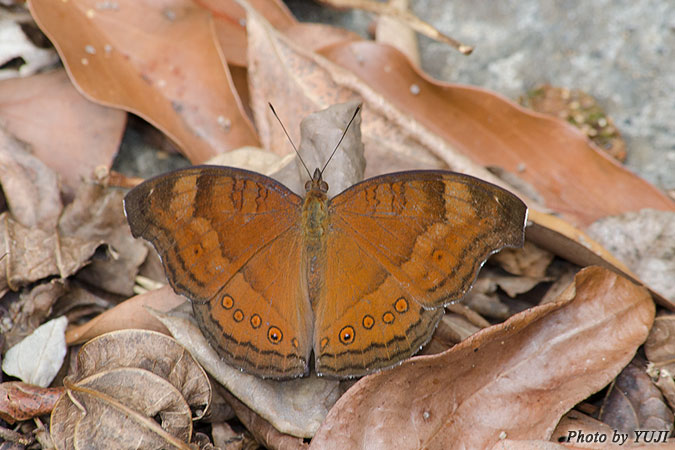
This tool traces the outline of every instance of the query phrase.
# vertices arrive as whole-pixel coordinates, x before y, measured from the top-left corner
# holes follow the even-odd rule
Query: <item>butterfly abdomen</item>
[[[319,295],[323,278],[324,254],[326,228],[328,224],[327,199],[326,193],[316,190],[310,190],[305,197],[302,214],[302,221],[303,233],[305,241],[305,253],[303,260],[307,276],[308,290],[310,302],[314,304]]]

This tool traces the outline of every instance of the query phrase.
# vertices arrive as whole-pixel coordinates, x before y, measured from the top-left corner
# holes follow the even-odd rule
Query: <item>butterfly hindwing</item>
[[[325,260],[325,285],[321,298],[316,302],[314,349],[317,360],[317,371],[338,376],[352,376],[392,365],[417,351],[429,338],[441,314],[443,305],[462,298],[475,279],[479,269],[489,255],[506,246],[522,246],[526,206],[514,195],[492,184],[464,175],[440,171],[416,171],[390,174],[370,179],[351,187],[330,201]],[[373,326],[366,331],[362,324],[371,322],[367,315],[373,319]]]
[[[215,166],[198,166],[150,179],[129,192],[125,199],[125,210],[134,236],[144,238],[153,243],[161,258],[168,279],[175,291],[191,299],[200,326],[222,356],[234,365],[261,376],[280,377],[300,376],[306,372],[311,346],[312,313],[301,278],[302,234],[300,223],[302,199],[279,183],[260,174],[238,169]]]

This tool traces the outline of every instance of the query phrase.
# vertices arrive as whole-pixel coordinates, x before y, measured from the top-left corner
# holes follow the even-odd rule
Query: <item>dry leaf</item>
[[[510,308],[500,300],[497,294],[486,294],[479,292],[474,293],[472,289],[462,301],[466,305],[481,315],[490,318],[500,321],[507,319],[511,315]]]
[[[0,213],[0,235],[6,236],[0,243],[0,254],[7,254],[0,261],[0,293],[7,288],[16,290],[22,286],[52,275],[59,275],[62,279],[70,276],[87,263],[97,247],[107,241],[116,231],[126,236],[127,247],[121,250],[123,259],[127,257],[127,250],[133,255],[132,249],[144,250],[141,243],[133,241],[125,221],[122,208],[122,191],[108,188],[104,183],[83,181],[73,202],[61,211],[60,200],[52,200],[53,204],[43,204],[44,199],[53,199],[52,190],[49,196],[36,187],[42,184],[42,179],[37,179],[31,164],[37,161],[33,158],[30,163],[17,164],[17,170],[26,172],[26,176],[22,177],[20,189],[13,185],[9,189],[13,194],[9,202],[17,198],[23,199],[26,207],[32,207],[37,211],[31,215],[20,214],[30,225],[23,224],[8,212]],[[19,148],[12,148],[15,157],[23,151]],[[0,149],[0,158],[5,154]],[[53,190],[59,195],[54,185]]]
[[[608,392],[600,412],[599,419],[614,429],[630,434],[632,440],[638,443],[649,443],[653,441],[653,431],[660,432],[665,431],[665,437],[669,435],[673,428],[673,414],[664,401],[659,390],[652,383],[644,368],[638,363],[632,362],[617,376]]]
[[[122,111],[98,105],[88,100],[74,88],[63,69],[60,69],[30,77],[7,80],[0,83],[0,116],[8,132],[31,147],[32,154],[59,175],[67,199],[71,199],[82,179],[90,177],[96,167],[101,166],[109,167],[121,141],[127,115]]]
[[[212,30],[210,14],[194,2],[181,0],[166,4],[128,0],[116,0],[113,7],[90,0],[73,0],[66,2],[31,0],[29,4],[33,17],[57,48],[73,80],[86,95],[99,102],[134,112],[159,128],[176,142],[190,160],[195,163],[203,162],[218,153],[245,145],[257,145],[257,139],[252,125],[244,113],[227,68],[221,60]]]
[[[231,66],[246,66],[246,53],[247,43],[245,26],[246,22],[246,12],[235,0],[202,0],[199,5],[210,11],[214,17],[214,28],[215,36],[224,59]],[[281,0],[248,0],[250,4],[278,29],[285,29],[298,23],[292,14]]]
[[[658,387],[669,406],[672,411],[675,407],[675,381],[672,374],[666,369],[654,370],[650,363],[646,372],[652,377],[654,384]]]
[[[643,281],[650,287],[671,301],[675,303],[675,212],[661,211],[646,209],[637,212],[630,212],[618,216],[605,218],[590,225],[587,230],[588,234],[624,263]]]
[[[555,301],[573,281],[579,269],[578,267],[570,263],[560,261],[554,266],[557,273],[552,277],[556,279],[546,292],[538,304],[542,304]]]
[[[203,416],[210,401],[211,392],[208,377],[187,351],[171,338],[155,332],[134,330],[125,330],[101,336],[84,345],[79,352],[77,373],[63,381],[67,392],[54,407],[51,418],[51,433],[57,447],[62,449],[79,448],[175,448],[188,449],[192,431],[192,408],[197,419]]]
[[[606,385],[631,358],[646,337],[654,316],[654,305],[646,290],[605,269],[592,267],[579,272],[569,292],[571,296],[554,303],[533,308],[512,317],[504,323],[480,331],[440,355],[412,358],[395,369],[363,378],[336,403],[311,443],[317,448],[340,448],[447,447],[460,444],[470,448],[482,448],[496,444],[501,432],[511,439],[548,439],[561,415],[579,401]]]
[[[647,339],[644,345],[645,353],[649,361],[653,364],[656,369],[667,369],[671,374],[675,374],[675,315],[668,314],[656,317],[653,326]]]
[[[5,382],[0,385],[0,418],[5,421],[11,424],[17,421],[22,421],[50,413],[59,397],[63,394],[64,390],[62,387],[54,388],[44,388],[37,386],[20,382]]]
[[[65,331],[68,321],[64,316],[52,320],[40,326],[31,334],[7,351],[2,362],[2,370],[9,375],[14,376],[29,384],[45,387],[49,386],[61,367],[66,353]]]
[[[10,304],[8,317],[10,321],[9,328],[4,334],[4,342],[2,348],[3,352],[14,345],[37,329],[52,314],[52,307],[57,300],[67,289],[64,280],[58,279],[53,279],[48,282],[35,285],[30,289],[22,289],[19,295],[19,300]],[[61,314],[53,314],[57,316]]]
[[[526,241],[522,249],[517,249],[506,248],[491,257],[491,261],[496,262],[509,273],[516,275],[522,275],[530,277],[543,279],[546,275],[546,270],[551,263],[554,256],[552,253],[541,248],[529,241]]]
[[[350,73],[321,57],[302,48],[275,31],[256,12],[249,12],[247,28],[249,35],[249,78],[251,89],[251,104],[259,134],[264,147],[281,154],[288,153],[287,139],[266,106],[268,102],[274,104],[293,140],[297,141],[300,120],[314,111],[325,108],[332,104],[363,98],[362,123],[362,133],[367,159],[371,163],[366,169],[367,176],[403,169],[445,167],[430,149],[431,143],[445,145],[434,137],[418,135],[419,127],[400,114],[391,118],[397,111],[392,111],[387,102]],[[456,168],[488,180],[499,181],[485,170],[473,165],[464,157],[460,157]]]
[[[146,370],[134,368],[117,368],[92,375],[74,384],[66,382],[67,395],[62,396],[53,409],[51,417],[51,436],[57,448],[65,450],[80,448],[97,449],[119,448],[154,449],[162,448],[188,450],[192,431],[192,424],[189,406],[175,387],[162,378]]]
[[[610,269],[639,284],[644,284],[625,264],[620,261],[601,245],[591,238],[588,234],[559,218],[533,209],[528,209],[528,224],[526,231],[526,239],[564,259],[580,266],[598,265]],[[675,311],[675,303],[659,294],[655,289],[650,289],[651,294],[659,305],[669,309]]]
[[[240,370],[226,364],[209,344],[202,334],[192,314],[190,307],[187,304],[169,314],[154,312],[155,316],[170,330],[172,335],[184,345],[212,377],[228,389],[236,397],[282,433],[300,437],[312,437],[339,396],[342,392],[338,381],[318,377],[312,373],[309,377],[284,381],[264,379],[244,373]]]
[[[659,190],[612,161],[589,143],[580,132],[565,122],[530,112],[490,92],[477,88],[438,82],[419,72],[395,49],[369,42],[353,42],[346,45],[336,45],[322,50],[320,54],[359,77],[359,82],[377,90],[380,105],[376,105],[372,96],[356,82],[350,82],[369,105],[382,108],[385,104],[393,120],[394,111],[406,111],[406,118],[396,118],[401,122],[406,121],[418,129],[417,137],[425,136],[429,143],[435,138],[445,141],[429,147],[434,154],[456,170],[469,172],[460,167],[455,167],[455,153],[469,156],[476,163],[486,166],[498,166],[520,176],[526,182],[533,186],[544,199],[546,206],[560,213],[568,220],[580,225],[586,225],[601,217],[648,207],[671,211],[675,211],[675,203]],[[332,71],[331,76],[339,83],[345,86],[346,75]],[[415,94],[409,94],[411,87],[416,85]]]
[[[54,228],[62,211],[62,206],[58,184],[57,175],[31,153],[29,148],[12,136],[7,130],[0,128],[0,184],[13,219],[20,223],[21,227],[32,228],[48,231]]]
[[[613,212],[641,208],[646,205],[675,211],[675,204],[653,187],[616,165],[590,147],[578,131],[563,122],[529,113],[488,92],[431,81],[415,71],[401,54],[390,48],[367,42],[334,45],[321,50],[321,55],[306,51],[276,32],[252,10],[248,20],[250,62],[249,67],[252,107],[264,147],[279,151],[285,139],[267,114],[267,101],[273,101],[282,117],[290,117],[293,122],[286,122],[291,136],[297,137],[294,131],[300,118],[314,110],[355,97],[363,98],[363,133],[367,159],[374,163],[367,170],[367,176],[403,168],[451,168],[499,184],[504,184],[486,170],[469,160],[466,154],[481,164],[499,166],[516,173],[525,161],[529,165],[520,175],[542,195],[548,206],[583,224]],[[611,190],[622,189],[609,203],[605,193]],[[561,150],[539,151],[542,147],[550,148],[554,142],[560,142]],[[410,86],[416,86],[419,94],[410,93]],[[579,170],[579,161],[584,161],[584,171]],[[562,182],[566,196],[560,196]],[[552,133],[559,137],[551,140]]]
[[[310,51],[317,51],[324,47],[352,41],[362,41],[361,36],[351,31],[341,28],[325,24],[317,23],[297,23],[292,26],[283,29],[283,33],[290,39],[304,48]]]
[[[172,384],[182,395],[195,413],[195,420],[203,417],[210,403],[211,397],[211,388],[207,375],[182,345],[164,334],[146,330],[127,329],[104,334],[84,344],[78,354],[78,367],[74,380],[78,381],[98,373],[121,367],[134,367],[150,371]]]
[[[340,149],[334,155],[322,178],[328,183],[329,188],[328,195],[332,197],[350,187],[363,179],[366,162],[364,158],[364,149],[361,137],[361,117],[360,113],[356,115],[347,133],[344,134],[345,128],[356,112],[359,102],[347,102],[329,106],[323,110],[314,112],[303,118],[300,124],[301,141],[298,151],[307,168],[311,173],[314,169],[324,167],[336,146],[340,141]],[[270,175],[301,196],[306,192],[304,186],[309,176],[298,158],[294,158],[291,163],[276,170]]]
[[[68,232],[84,234],[86,228],[84,223],[93,227],[87,231],[86,237],[92,239],[99,239],[107,244],[107,249],[102,256],[97,252],[89,264],[78,271],[76,278],[96,288],[127,297],[133,295],[134,279],[147,256],[148,249],[143,241],[134,238],[131,233],[122,208],[122,201],[124,193],[120,190],[111,190],[104,195],[102,186],[92,185],[87,196],[79,194],[78,199],[83,201],[75,202],[67,207],[61,224],[61,230],[65,229],[65,221],[67,217],[73,220],[72,227]],[[103,197],[103,201],[97,201],[97,197]],[[79,207],[83,207],[81,211],[74,211]]]
[[[238,433],[234,431],[230,425],[225,422],[218,423],[212,423],[211,432],[213,439],[214,446],[218,447],[224,450],[242,450],[243,448],[245,438],[244,433]]]
[[[578,445],[582,448],[605,448],[609,442],[621,444],[627,442],[628,436],[618,432],[602,422],[587,415],[575,410],[571,410],[562,417],[551,436],[551,441],[561,442]],[[607,437],[605,442],[587,443],[578,441],[585,440],[582,436],[599,436],[603,435]]]

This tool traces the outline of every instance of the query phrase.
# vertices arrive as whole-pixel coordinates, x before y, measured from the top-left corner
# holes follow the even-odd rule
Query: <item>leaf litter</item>
[[[181,448],[190,441],[204,447],[210,438],[195,434],[191,422],[207,409],[186,402],[185,377],[169,382],[170,375],[149,370],[147,360],[171,368],[175,357],[163,346],[147,346],[156,338],[145,336],[130,340],[95,336],[125,328],[145,328],[174,334],[212,374],[223,396],[255,439],[269,448],[300,448],[308,445],[296,436],[312,437],[311,447],[428,445],[449,448],[473,442],[496,448],[541,448],[548,439],[557,441],[584,418],[584,430],[609,432],[607,426],[571,407],[599,414],[598,392],[616,377],[640,385],[632,400],[604,404],[603,417],[620,416],[645,401],[657,405],[642,415],[667,422],[675,396],[675,382],[669,365],[668,315],[660,314],[645,347],[650,370],[627,365],[649,332],[654,306],[646,290],[605,269],[584,266],[599,264],[647,285],[659,304],[674,311],[663,286],[650,277],[652,267],[662,267],[667,281],[669,259],[663,251],[656,262],[620,261],[597,242],[616,252],[622,247],[579,229],[598,219],[647,207],[673,212],[673,203],[642,180],[598,157],[582,135],[559,121],[528,112],[491,93],[479,89],[438,83],[416,69],[398,51],[322,25],[297,23],[281,2],[176,2],[164,10],[146,3],[115,2],[116,8],[92,8],[79,1],[57,4],[36,0],[29,2],[33,16],[58,49],[73,83],[88,98],[138,114],[161,129],[196,164],[220,153],[259,143],[279,156],[266,157],[252,147],[223,156],[227,163],[263,170],[300,191],[303,173],[289,153],[292,149],[266,106],[271,100],[296,143],[302,127],[300,151],[311,166],[322,164],[340,132],[344,114],[363,102],[362,129],[354,128],[328,175],[332,194],[351,184],[365,175],[415,168],[448,168],[473,174],[523,193],[531,209],[527,249],[503,252],[491,259],[466,303],[479,311],[452,304],[426,350],[397,368],[342,385],[315,377],[266,388],[235,370],[227,382],[221,360],[201,361],[207,345],[198,340],[188,317],[162,315],[167,327],[146,311],[146,304],[164,313],[185,301],[166,287],[133,297],[134,277],[145,259],[144,271],[159,282],[165,281],[146,244],[131,239],[122,214],[120,186],[133,186],[133,179],[107,172],[121,135],[125,114],[74,95],[61,71],[24,79],[56,95],[27,96],[35,112],[19,112],[17,102],[2,102],[13,91],[24,92],[30,84],[0,85],[0,116],[17,117],[1,130],[0,175],[4,200],[0,225],[4,241],[0,293],[4,293],[3,332],[8,349],[43,322],[65,311],[74,321],[65,334],[69,346],[95,338],[82,349],[93,356],[130,353],[124,365],[104,356],[83,373],[79,363],[70,368],[61,405],[52,409],[51,428],[58,449],[75,445],[124,445],[118,428],[137,438]],[[26,118],[60,98],[72,98],[81,106],[72,110],[55,147],[46,139],[32,141]],[[596,173],[571,173],[565,162],[534,152],[538,142],[551,143],[551,134],[567,142],[565,159]],[[188,37],[168,60],[156,60],[174,41],[169,38],[178,28]],[[294,382],[299,393],[313,384],[324,385],[302,400],[289,393]],[[300,123],[311,112],[348,101],[325,115]],[[35,391],[31,398],[48,405],[54,391]],[[85,433],[100,416],[109,419],[95,436]],[[1,417],[20,419],[47,412],[49,407]],[[121,33],[122,18],[144,38]],[[314,416],[288,414],[289,404]],[[98,125],[71,126],[99,116]],[[504,132],[516,129],[529,136],[525,146],[521,135]],[[647,244],[637,249],[658,249],[660,244]],[[151,36],[141,33],[150,27],[158,31]],[[567,189],[564,200],[557,195],[562,186]],[[312,395],[325,399],[311,406]],[[161,393],[161,403],[147,389]],[[641,419],[626,428],[649,423]],[[69,141],[71,135],[89,140]]]

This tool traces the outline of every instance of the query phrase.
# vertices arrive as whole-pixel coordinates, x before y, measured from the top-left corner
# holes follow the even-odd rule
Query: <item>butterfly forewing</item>
[[[262,376],[281,377],[299,376],[305,373],[311,348],[312,315],[301,273],[302,233],[299,221],[302,199],[279,183],[265,176],[244,170],[214,166],[198,166],[148,180],[128,193],[125,199],[125,210],[134,236],[144,238],[153,243],[161,258],[168,279],[175,291],[191,299],[201,328],[222,356],[236,366]]]
[[[329,230],[326,237],[325,284],[322,296],[315,306],[314,350],[317,358],[317,371],[340,376],[352,376],[392,365],[417,351],[429,338],[445,304],[462,298],[474,281],[481,266],[489,255],[506,246],[522,246],[527,208],[516,196],[496,186],[469,176],[442,171],[416,171],[390,174],[364,181],[336,196],[329,204]]]

